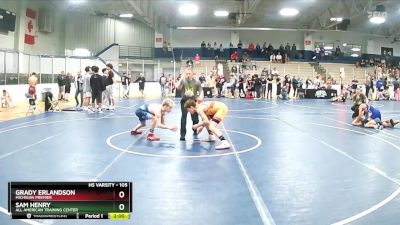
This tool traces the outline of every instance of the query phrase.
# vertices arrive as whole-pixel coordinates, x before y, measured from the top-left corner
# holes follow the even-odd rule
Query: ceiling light
[[[81,4],[87,1],[85,0],[70,0],[70,3],[75,4]]]
[[[120,14],[119,17],[124,18],[129,18],[133,17],[133,14],[129,13],[124,13],[126,14]]]
[[[347,46],[347,43],[345,43],[341,44],[345,47]]]
[[[352,51],[357,52],[361,50],[360,48],[355,47],[351,49]]]
[[[197,5],[193,4],[184,4],[179,7],[179,11],[182,15],[187,16],[192,16],[197,14],[199,9]]]
[[[283,16],[294,16],[298,14],[300,12],[297,9],[293,8],[284,8],[280,10],[280,14]]]
[[[359,55],[355,53],[351,54],[351,57],[359,57]]]
[[[335,22],[342,22],[343,20],[343,18],[341,17],[334,17],[330,18],[330,21]]]
[[[218,17],[225,17],[229,15],[229,12],[224,10],[217,10],[219,11],[214,11],[214,15]]]
[[[386,18],[381,16],[376,16],[372,17],[368,20],[372,23],[377,24],[381,24],[385,22],[386,20]]]

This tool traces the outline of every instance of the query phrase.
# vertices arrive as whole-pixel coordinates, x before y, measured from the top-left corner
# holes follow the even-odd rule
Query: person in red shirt
[[[235,51],[235,52],[231,54],[231,63],[233,61],[237,62],[239,57],[238,53]]]
[[[255,48],[254,44],[251,42],[250,43],[247,50],[250,56],[252,54]]]
[[[195,57],[195,64],[198,65],[200,64],[200,58],[199,54],[196,54]]]

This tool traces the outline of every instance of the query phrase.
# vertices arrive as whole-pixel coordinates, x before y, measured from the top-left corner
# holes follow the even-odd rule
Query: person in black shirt
[[[272,91],[273,79],[271,74],[267,79],[267,98],[272,100]]]
[[[281,92],[282,86],[281,88],[282,84],[281,86],[281,80],[279,76],[279,74],[276,79],[277,89],[277,93],[276,93],[278,97],[281,93]]]
[[[76,89],[75,93],[76,107],[78,107],[79,106],[78,95],[80,95],[81,103],[80,102],[80,107],[82,107],[83,101],[83,80],[80,70],[77,74],[77,76],[74,83]]]
[[[69,101],[69,96],[71,89],[71,83],[72,77],[71,73],[67,73],[66,77],[65,78],[65,101]]]
[[[242,74],[240,74],[239,77],[239,82],[238,80],[239,84],[239,88],[238,86],[239,90],[239,97],[241,97],[240,93],[241,94],[242,92],[244,96],[243,97],[247,96],[246,95],[245,91],[244,90],[244,79]]]
[[[267,80],[265,76],[266,75],[261,75],[261,98],[265,99],[266,90]]]
[[[105,87],[104,84],[102,76],[98,74],[99,70],[100,69],[96,66],[93,66],[92,68],[93,74],[90,79],[90,84],[92,92],[92,110],[95,110],[95,102],[97,103],[98,107],[98,112],[101,113],[102,113],[102,93]]]
[[[144,91],[145,83],[146,81],[144,76],[143,73],[140,73],[140,75],[136,80],[134,83],[138,82],[139,84],[139,90],[141,93],[143,98],[144,96]]]
[[[66,81],[64,80],[66,79],[65,76],[65,72],[63,71],[60,72],[62,73],[58,75],[57,80],[57,81],[59,88],[58,100],[64,100],[65,86]]]
[[[123,89],[123,97],[124,99],[128,99],[129,97],[129,92],[130,78],[125,74],[127,73],[123,73],[123,76],[121,77],[121,81]]]
[[[292,79],[293,93],[293,97],[296,97],[296,91],[298,87],[298,81],[295,77],[294,75]]]
[[[287,87],[287,93],[289,96],[289,94],[291,90],[291,80],[288,74],[287,76],[286,74],[284,82],[284,87]],[[288,86],[286,85],[289,84]]]
[[[255,74],[254,77],[254,90],[256,94],[256,97],[254,98],[259,99],[261,97],[260,90],[261,92],[261,87],[262,85],[261,80],[257,74]]]

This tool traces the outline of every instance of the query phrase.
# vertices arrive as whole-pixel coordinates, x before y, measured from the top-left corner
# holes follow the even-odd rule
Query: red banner
[[[35,37],[36,15],[36,11],[28,8],[26,10],[25,37],[24,42],[27,44],[34,45],[35,43]]]

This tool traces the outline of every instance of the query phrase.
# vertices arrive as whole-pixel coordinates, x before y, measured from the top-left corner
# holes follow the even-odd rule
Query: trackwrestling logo
[[[324,98],[328,95],[327,94],[324,90],[319,90],[315,93],[315,97],[318,98]]]

